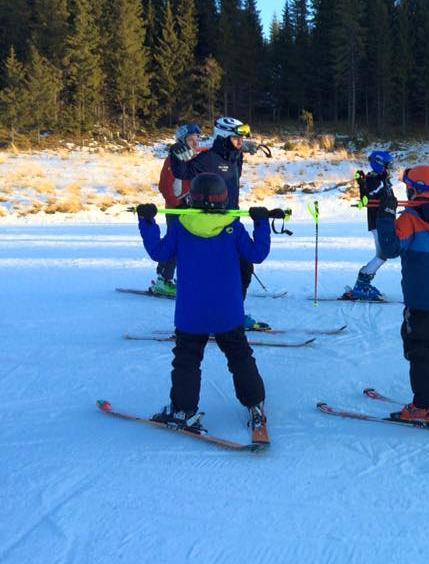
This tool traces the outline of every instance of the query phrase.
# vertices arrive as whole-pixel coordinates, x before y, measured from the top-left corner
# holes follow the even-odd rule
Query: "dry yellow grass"
[[[5,217],[7,215],[7,211],[4,207],[0,206],[0,217]]]
[[[267,197],[277,193],[277,191],[283,187],[284,183],[284,177],[280,173],[267,176],[262,180],[255,182],[251,191],[251,196],[257,200],[262,200]]]
[[[79,184],[75,183],[68,186],[60,196],[49,198],[44,208],[45,213],[50,214],[57,213],[76,213],[85,210],[85,204],[83,201],[82,192],[82,188]]]

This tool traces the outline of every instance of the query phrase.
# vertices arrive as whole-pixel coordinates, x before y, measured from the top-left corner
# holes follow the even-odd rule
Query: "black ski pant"
[[[404,354],[405,358],[410,362],[410,378],[411,386],[414,396],[413,402],[416,407],[423,408],[429,408],[429,311],[421,310],[411,310],[405,307],[404,312],[404,319],[401,329],[401,335],[403,340]]]
[[[254,264],[240,258],[240,268],[242,283],[242,288],[243,302],[246,298],[247,290],[250,285],[254,268]]]
[[[174,256],[171,260],[163,262],[158,263],[156,271],[157,274],[163,276],[164,280],[171,281],[173,280],[176,267],[176,259]],[[170,226],[176,219],[176,216],[167,214],[166,217],[167,231]]]
[[[201,383],[201,372],[200,367],[204,354],[204,350],[209,338],[208,334],[198,335],[183,332],[176,329],[176,345],[173,349],[174,358],[172,364],[172,383],[170,398],[176,410],[192,411],[198,409]],[[228,368],[232,375],[237,399],[246,407],[254,406],[265,399],[265,393],[264,384],[256,365],[252,350],[248,343],[244,328],[241,326],[231,331],[214,335],[217,344],[227,358]]]

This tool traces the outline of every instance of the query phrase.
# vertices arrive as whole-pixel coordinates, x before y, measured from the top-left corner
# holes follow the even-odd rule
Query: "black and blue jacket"
[[[429,198],[417,198],[428,202],[420,206],[407,208],[396,221],[394,217],[379,217],[377,221],[377,227],[379,242],[383,255],[387,258],[401,257],[402,269],[402,287],[405,305],[410,309],[429,311]]]
[[[181,161],[172,153],[170,153],[171,161],[171,166],[174,177],[184,180],[193,178],[199,174],[204,173],[215,173],[222,177],[226,183],[228,190],[228,209],[239,209],[239,186],[242,169],[243,157],[242,152],[235,149],[228,138],[218,136],[209,150],[201,153],[189,161]]]
[[[227,332],[244,324],[244,311],[240,265],[240,257],[252,263],[260,263],[268,256],[270,249],[270,227],[267,219],[255,222],[252,240],[241,222],[229,216],[218,214],[201,214],[199,215],[184,215],[170,225],[166,235],[161,239],[159,226],[153,221],[139,220],[139,226],[145,248],[152,259],[156,261],[167,261],[176,256],[177,262],[177,289],[175,315],[175,325],[178,330],[194,334],[213,334]]]

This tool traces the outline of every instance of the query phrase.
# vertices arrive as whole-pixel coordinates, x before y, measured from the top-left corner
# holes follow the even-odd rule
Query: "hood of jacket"
[[[183,227],[193,235],[204,238],[210,238],[215,237],[221,233],[224,228],[232,224],[237,218],[226,214],[202,213],[201,214],[191,215],[182,215],[179,217],[179,221]]]

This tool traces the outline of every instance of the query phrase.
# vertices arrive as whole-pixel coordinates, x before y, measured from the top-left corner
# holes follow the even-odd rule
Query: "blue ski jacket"
[[[250,262],[259,264],[268,256],[270,249],[270,228],[268,220],[257,221],[254,225],[253,241],[240,221],[216,214],[203,214],[199,216],[182,216],[171,224],[165,236],[161,239],[159,226],[154,222],[140,219],[139,227],[145,248],[151,258],[155,261],[167,261],[176,256],[177,262],[177,288],[175,314],[175,325],[178,330],[193,334],[214,334],[227,332],[244,324],[244,311],[240,265],[240,257]],[[196,222],[197,217],[210,218],[203,220],[211,222],[221,219],[221,224],[209,234],[200,234]]]
[[[379,217],[377,221],[377,228],[380,246],[384,256],[388,258],[401,257],[402,273],[402,287],[405,305],[410,309],[425,310],[429,312],[429,199],[425,199],[428,203],[415,208],[407,208],[395,222],[395,217]]]
[[[199,174],[208,172],[217,174],[223,178],[226,183],[228,190],[228,209],[239,209],[239,184],[242,170],[243,156],[242,152],[235,149],[228,138],[223,138],[218,136],[209,150],[201,153],[189,161],[181,161],[170,152],[171,166],[174,177],[184,180],[193,178]]]

